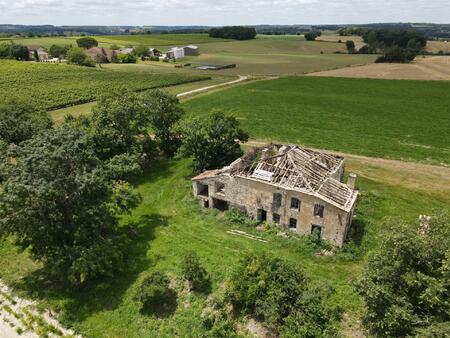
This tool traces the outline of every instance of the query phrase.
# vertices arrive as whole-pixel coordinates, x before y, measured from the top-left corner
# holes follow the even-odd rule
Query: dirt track
[[[420,80],[446,80],[450,81],[450,56],[440,56],[420,57],[419,55],[413,63],[409,64],[391,64],[383,63],[375,64],[370,64],[362,66],[356,66],[332,70],[313,73],[308,74],[308,76],[339,77],[364,78],[391,79]]]
[[[450,193],[450,168],[446,167],[410,162],[363,156],[359,155],[349,154],[325,150],[328,152],[345,157],[347,169],[355,173],[359,176],[378,182],[394,186],[399,186],[416,191],[434,195],[434,196],[448,200]],[[249,141],[245,145],[254,146],[262,146],[266,144],[265,142],[255,141]]]

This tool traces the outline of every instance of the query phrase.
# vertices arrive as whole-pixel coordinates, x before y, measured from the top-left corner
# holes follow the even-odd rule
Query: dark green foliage
[[[186,253],[183,259],[182,266],[182,272],[183,276],[191,285],[194,290],[202,291],[207,287],[209,283],[209,279],[206,271],[202,265],[196,253],[191,251]]]
[[[143,278],[138,288],[134,298],[140,305],[140,311],[144,313],[153,313],[162,314],[167,310],[173,310],[174,305],[176,308],[176,295],[173,290],[171,290],[169,286],[170,282],[166,274],[157,271],[151,273]],[[170,309],[167,307],[170,306]]]
[[[39,61],[39,55],[37,50],[34,50],[34,57],[35,61]]]
[[[246,314],[253,314],[271,328],[282,332],[284,336],[293,337],[299,334],[303,337],[309,337],[325,335],[325,333],[334,331],[334,325],[339,320],[340,314],[339,309],[327,304],[334,291],[329,288],[320,288],[312,287],[309,280],[300,268],[284,261],[264,254],[246,254],[239,262],[230,279],[227,291],[227,297],[237,311]]]
[[[240,147],[239,140],[244,142],[248,140],[248,134],[240,128],[239,122],[235,117],[226,115],[217,111],[206,117],[199,117],[189,120],[181,127],[182,139],[182,154],[189,156],[193,156],[194,162],[194,170],[199,171],[207,169],[219,168],[229,164],[242,155],[242,151]]]
[[[43,263],[46,272],[54,279],[79,284],[99,276],[109,275],[124,267],[124,249],[129,240],[124,231],[119,228],[118,215],[127,212],[136,205],[139,200],[128,183],[113,180],[109,175],[113,168],[107,167],[96,155],[91,137],[75,125],[66,124],[59,128],[49,130],[23,143],[17,147],[11,147],[8,154],[9,160],[3,164],[2,175],[5,179],[0,192],[0,237],[4,238],[13,234],[18,245],[24,249],[28,249],[32,258]]]
[[[21,61],[28,60],[29,58],[29,51],[27,47],[23,45],[17,44],[12,44],[10,49],[11,57],[17,60],[23,60]]]
[[[308,41],[313,41],[319,36],[318,33],[319,32],[308,32],[304,34],[305,39]]]
[[[83,37],[76,40],[78,47],[82,48],[87,49],[98,46],[98,43],[96,39],[92,37]]]
[[[353,40],[347,40],[346,43],[346,47],[349,53],[354,53],[355,51],[355,44]]]
[[[13,143],[17,144],[30,138],[42,131],[48,129],[52,126],[52,122],[46,111],[35,107],[31,103],[21,100],[13,98],[0,103],[0,139],[7,143]]]
[[[129,53],[131,54],[119,54],[119,58],[122,63],[136,63],[137,61],[137,57],[133,54]]]
[[[450,297],[450,218],[443,214],[433,217],[425,234],[420,234],[415,227],[408,226],[399,220],[392,219],[387,222],[385,228],[390,230],[383,236],[384,240],[380,248],[370,256],[367,266],[363,274],[356,284],[355,289],[363,298],[367,308],[364,318],[365,326],[376,336],[384,337],[416,335],[421,336],[420,332],[438,332],[449,325],[450,317],[450,305],[448,301]]]
[[[378,58],[377,58],[376,62],[379,63],[409,63],[414,60],[417,54],[413,49],[406,48],[402,48],[398,46],[394,46],[392,47],[386,48],[383,55]]]
[[[143,96],[143,102],[148,111],[147,113],[157,142],[158,142],[159,147],[167,156],[172,157],[181,145],[181,141],[179,133],[176,129],[177,124],[183,116],[184,112],[179,106],[179,102],[176,97],[159,90],[155,90],[144,93]]]
[[[150,56],[150,51],[148,46],[142,45],[140,45],[135,48],[135,52],[136,56],[142,57],[146,57]]]
[[[9,43],[3,42],[5,43],[0,43],[0,59],[4,59],[11,58],[11,43]]]
[[[48,51],[51,56],[56,57],[65,57],[70,47],[71,46],[65,46],[57,45],[53,44],[49,49]]]
[[[95,62],[88,56],[84,50],[85,49],[73,47],[68,50],[67,55],[67,59],[68,63],[77,65],[82,66],[95,67]]]
[[[92,112],[92,117],[88,124],[96,146],[95,147],[97,153],[100,158],[105,160],[121,154],[129,153],[138,155],[142,161],[149,160],[154,151],[153,143],[148,133],[148,129],[150,125],[150,117],[147,109],[143,103],[142,98],[139,94],[124,90],[101,96]]]
[[[215,38],[220,38],[240,40],[249,40],[255,38],[257,33],[253,27],[231,26],[226,27],[218,28],[212,28],[209,32],[209,36]]]

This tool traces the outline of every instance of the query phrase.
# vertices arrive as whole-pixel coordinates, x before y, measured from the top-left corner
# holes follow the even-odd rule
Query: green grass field
[[[139,45],[158,46],[184,45],[189,44],[201,44],[209,42],[228,41],[224,39],[210,38],[208,34],[144,34],[140,35],[121,35],[99,36],[93,36],[98,41],[100,46],[104,47],[108,47],[112,44],[116,44],[123,47],[130,45],[135,46]],[[81,38],[78,36],[70,36],[66,37],[44,37],[22,38],[0,38],[0,41],[12,41],[32,47],[40,47],[49,48],[52,44],[65,45],[71,45],[76,46],[76,39]]]
[[[276,75],[296,75],[328,69],[340,68],[357,64],[365,64],[374,62],[376,55],[364,55],[346,54],[345,45],[340,43],[311,41],[305,41],[303,37],[295,36],[286,37],[267,37],[246,41],[208,43],[201,46],[201,55],[197,57],[187,57],[182,61],[198,64],[236,64],[237,68],[218,71],[223,74],[229,74]],[[342,54],[335,54],[336,50]]]
[[[208,80],[206,76],[169,73],[143,72],[122,64],[122,71],[107,69],[92,68],[61,64],[48,64],[29,62],[7,61],[0,61],[0,99],[4,99],[15,96],[34,101],[39,106],[46,109],[55,108],[83,103],[95,100],[99,94],[106,93],[121,87],[133,90],[142,90],[175,85],[195,81]]]
[[[251,138],[297,143],[314,147],[377,157],[411,160],[416,160],[421,162],[450,164],[450,117],[448,109],[450,105],[450,83],[433,81],[407,81],[331,78],[290,77],[275,80],[261,81],[221,91],[210,95],[185,102],[184,107],[189,113],[196,115],[208,113],[213,109],[220,109],[232,113],[239,118],[244,128],[249,131]]]
[[[229,223],[222,213],[202,210],[192,199],[190,179],[190,160],[162,161],[153,167],[136,182],[137,189],[143,196],[142,204],[131,215],[124,218],[122,222],[133,222],[139,225],[139,234],[129,249],[129,269],[123,274],[76,291],[59,290],[39,279],[39,265],[32,262],[25,253],[21,253],[8,242],[0,244],[0,277],[8,283],[14,286],[19,293],[43,300],[41,306],[51,305],[62,313],[62,323],[73,325],[85,337],[121,337],[204,337],[205,331],[201,324],[201,315],[208,295],[183,293],[180,265],[184,252],[195,249],[213,279],[213,293],[226,278],[239,257],[246,251],[265,251],[301,265],[313,280],[332,284],[338,293],[330,301],[340,304],[354,320],[361,311],[361,302],[353,291],[351,284],[362,268],[366,251],[375,246],[382,227],[382,221],[385,216],[401,216],[412,221],[420,214],[428,212],[432,208],[439,208],[449,205],[450,197],[443,201],[436,199],[432,192],[425,194],[399,186],[387,186],[362,178],[358,185],[363,192],[358,206],[357,231],[353,238],[356,257],[343,252],[331,257],[317,257],[310,247],[297,240],[265,235],[270,243],[262,243],[228,234],[227,230],[236,228],[261,235],[256,230]],[[133,298],[138,282],[138,278],[147,271],[158,270],[167,271],[176,282],[179,295],[178,304],[174,312],[162,317],[151,315],[141,315]]]

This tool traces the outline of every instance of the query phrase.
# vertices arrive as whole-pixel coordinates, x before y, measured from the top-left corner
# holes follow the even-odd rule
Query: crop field
[[[450,105],[450,83],[434,81],[412,81],[303,77],[292,77],[256,82],[225,90],[185,102],[184,107],[192,115],[205,114],[216,108],[233,113],[250,133],[251,138],[297,143],[309,146],[377,157],[423,161],[421,162],[450,164],[450,117],[447,110]]]
[[[444,41],[428,41],[427,43],[426,50],[433,53],[438,53],[441,51],[445,53],[450,53],[450,42],[446,40]]]
[[[352,289],[352,282],[362,269],[366,252],[375,245],[377,236],[383,229],[382,223],[385,216],[401,216],[411,221],[415,220],[419,214],[427,212],[432,208],[442,208],[450,204],[448,185],[446,199],[441,200],[435,197],[433,189],[425,193],[404,187],[400,181],[398,185],[384,185],[368,178],[360,179],[358,185],[363,192],[358,207],[358,227],[351,250],[341,252],[331,257],[319,257],[314,254],[314,250],[301,241],[262,234],[253,229],[238,225],[227,220],[223,213],[202,210],[191,198],[191,169],[189,160],[162,161],[153,167],[136,182],[137,190],[144,196],[141,205],[136,208],[131,216],[124,218],[123,222],[135,222],[139,228],[138,236],[129,249],[129,270],[122,275],[72,292],[57,289],[39,280],[39,265],[32,262],[26,252],[20,252],[9,242],[0,243],[0,275],[4,281],[15,287],[20,294],[36,297],[42,300],[42,306],[51,305],[62,313],[61,321],[72,326],[81,332],[84,337],[115,337],[128,338],[154,336],[200,337],[205,335],[200,315],[206,305],[208,294],[184,293],[181,277],[180,264],[185,251],[196,250],[212,279],[212,292],[216,292],[226,279],[237,260],[246,251],[268,252],[291,261],[304,267],[307,273],[314,281],[332,284],[338,293],[330,300],[341,305],[350,317],[357,318],[361,310],[361,301]],[[168,272],[176,285],[178,296],[176,307],[162,316],[140,314],[133,298],[140,276],[155,269]],[[263,243],[226,233],[231,229],[238,229],[264,236],[269,242]],[[358,169],[357,163],[346,166],[348,170]],[[396,171],[388,171],[388,175],[395,176]],[[374,168],[367,174],[378,172]]]
[[[259,38],[249,41],[243,41],[207,43],[201,46],[201,52],[200,56],[184,58],[182,62],[191,62],[195,64],[237,64],[237,68],[228,69],[217,71],[223,74],[275,75],[294,75],[361,64],[373,63],[377,56],[371,55],[352,55],[346,54],[345,44],[331,42],[306,41],[300,36],[288,36],[286,37],[269,37]]]
[[[345,47],[345,42],[349,40],[351,40],[355,43],[355,47],[358,49],[365,45],[365,44],[361,36],[355,36],[357,35],[349,36],[341,36],[338,34],[323,34],[315,39],[318,41],[336,42],[341,41],[341,42]]]
[[[123,87],[133,90],[142,90],[169,86],[196,81],[207,80],[209,77],[180,74],[162,74],[146,72],[128,71],[116,71],[104,69],[82,67],[62,64],[47,64],[27,62],[0,61],[0,100],[16,96],[34,101],[39,106],[46,109],[55,108],[83,103],[95,100],[99,94],[106,93]]]
[[[337,77],[365,78],[386,79],[422,80],[443,80],[450,81],[450,56],[418,56],[411,64],[387,63],[377,63],[331,70],[318,72],[309,74],[307,75],[314,76]]]

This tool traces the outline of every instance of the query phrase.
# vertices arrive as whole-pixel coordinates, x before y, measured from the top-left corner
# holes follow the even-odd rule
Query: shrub
[[[363,319],[366,327],[374,336],[383,337],[403,337],[416,335],[426,337],[441,337],[441,335],[432,333],[448,329],[450,320],[450,303],[448,302],[450,291],[450,217],[445,213],[432,218],[427,227],[418,232],[416,227],[412,227],[399,220],[394,219],[388,220],[385,228],[390,231],[383,235],[383,241],[380,248],[373,253],[369,258],[366,269],[355,285],[356,292],[360,294],[365,303],[367,309]]]
[[[150,274],[143,279],[138,288],[137,292],[135,296],[135,300],[140,304],[140,310],[143,312],[149,311],[166,298],[170,291],[169,284],[170,282],[168,277],[162,272],[157,271]]]
[[[82,48],[87,49],[98,46],[98,43],[96,39],[92,37],[83,37],[76,40],[78,47]]]
[[[332,331],[340,316],[340,310],[329,303],[329,298],[334,292],[331,288],[321,287],[311,287],[308,279],[301,268],[274,257],[263,254],[247,254],[240,261],[232,274],[227,291],[227,298],[233,304],[234,309],[244,314],[253,314],[271,328],[284,332],[286,336],[298,336],[297,334],[289,335],[293,333],[303,333],[299,336],[320,336]]]
[[[231,222],[240,224],[245,226],[252,227],[256,227],[259,223],[255,220],[249,217],[243,212],[241,210],[234,208],[229,209],[231,210],[226,211],[226,215]]]
[[[205,288],[209,281],[206,270],[204,268],[201,264],[200,260],[195,252],[187,252],[184,257],[182,264],[182,273],[184,278],[189,281],[193,289],[197,290],[201,290]]]
[[[80,66],[95,67],[95,61],[90,58],[82,48],[73,47],[68,50],[67,55],[67,59],[68,63],[78,65]]]
[[[414,51],[415,50],[402,48],[398,46],[393,46],[393,47],[385,49],[384,55],[378,58],[377,58],[376,62],[379,63],[409,63],[414,60],[417,55],[418,54]]]

